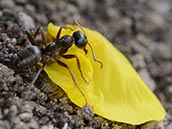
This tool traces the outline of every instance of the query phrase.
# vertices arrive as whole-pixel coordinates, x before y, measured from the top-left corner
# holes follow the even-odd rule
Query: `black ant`
[[[75,20],[74,19],[74,23],[78,26],[80,27],[80,29],[84,32],[79,31],[75,31],[72,36],[68,35],[65,35],[60,38],[60,36],[62,29],[67,28],[69,27],[60,27],[60,28],[56,36],[55,41],[48,45],[47,46],[47,41],[46,37],[42,28],[40,27],[36,29],[35,33],[31,34],[31,33],[25,30],[21,30],[25,33],[32,44],[32,45],[22,50],[15,54],[14,58],[14,62],[17,66],[18,68],[23,69],[28,68],[34,65],[39,61],[41,61],[43,65],[41,67],[34,78],[30,85],[29,89],[31,89],[33,85],[39,76],[41,72],[46,66],[51,57],[52,58],[59,64],[59,65],[64,67],[67,68],[73,80],[74,84],[75,84],[87,103],[86,97],[79,87],[74,75],[72,71],[68,65],[59,60],[59,58],[69,59],[74,58],[76,59],[78,69],[80,72],[82,78],[87,82],[82,73],[79,59],[78,59],[77,55],[71,54],[65,54],[72,45],[74,44],[79,48],[83,49],[85,53],[86,54],[87,54],[86,45],[88,44],[91,49],[94,61],[99,62],[102,68],[103,66],[102,62],[96,59],[92,46],[88,42],[87,38],[84,31],[79,23]],[[42,39],[42,43],[43,43],[45,47],[39,47],[36,43],[35,39],[37,35],[38,35],[41,34]]]

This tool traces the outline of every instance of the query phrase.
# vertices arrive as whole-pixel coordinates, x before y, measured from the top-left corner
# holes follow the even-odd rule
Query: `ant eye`
[[[85,47],[87,43],[87,39],[85,35],[81,32],[79,31],[77,31],[73,33],[73,36],[75,41],[75,45],[80,48],[85,48]]]

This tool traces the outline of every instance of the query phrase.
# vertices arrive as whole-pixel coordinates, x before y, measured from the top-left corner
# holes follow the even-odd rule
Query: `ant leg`
[[[40,74],[47,64],[44,64],[39,70],[33,80],[29,85],[29,90],[31,90],[32,89],[34,84],[38,78]]]
[[[31,44],[36,45],[36,44],[35,40],[33,36],[29,31],[25,30],[22,31],[26,34],[26,35],[31,43]]]
[[[79,59],[76,55],[70,54],[66,55],[61,55],[61,57],[63,57],[65,59],[70,59],[75,58],[76,60],[78,69],[81,75],[81,76],[86,83],[89,83],[84,76],[81,70],[81,67]]]
[[[64,92],[59,88],[58,87],[55,91],[54,90],[52,94],[51,92],[48,96],[53,99],[58,99],[62,97],[63,95],[64,97]]]
[[[23,29],[18,29],[20,28],[13,30],[8,30],[0,31],[0,34],[4,33],[11,34],[9,33],[14,33],[23,32]]]
[[[63,28],[64,27],[60,27],[60,28],[56,36],[56,40],[60,39],[60,35]]]
[[[44,33],[44,31],[42,27],[38,27],[33,35],[33,36],[35,39],[37,35],[41,34],[42,42],[45,46],[47,45],[47,41],[46,37]]]
[[[26,35],[31,43],[34,45],[36,45],[34,38],[31,33],[27,30],[21,29],[18,29],[14,30],[9,30],[1,32],[0,31],[0,35],[2,33],[8,33],[21,32],[24,34],[26,34]]]
[[[75,85],[80,92],[84,98],[87,105],[87,100],[84,94],[80,88],[73,73],[69,66],[66,64],[62,62],[57,59],[55,58],[57,57],[53,57],[59,65],[65,68],[67,68],[70,74]]]
[[[72,71],[68,65],[62,62],[54,57],[54,58],[59,65],[64,67],[68,69],[69,72],[72,77],[73,82],[74,80],[75,85],[79,86],[78,85],[78,84],[74,75]]]
[[[56,36],[56,40],[60,39],[60,36],[62,29],[68,29],[75,30],[73,28],[66,26],[61,26]]]
[[[38,71],[33,80],[29,85],[29,90],[31,90],[32,89],[34,84],[38,78],[43,69],[45,68],[49,59],[49,57],[48,57],[45,62]]]
[[[90,45],[92,44],[87,43],[91,49],[91,50],[93,57],[94,61],[99,63],[101,66],[102,69],[103,67],[103,63],[99,60],[97,60],[92,46]]]
[[[37,35],[41,33],[40,32],[41,27],[38,27],[34,33],[33,32],[33,36],[35,39]]]
[[[88,51],[85,47],[83,50],[84,50],[85,54],[86,55],[87,55]]]
[[[43,65],[39,70],[31,83],[29,84],[28,89],[27,91],[31,91],[31,90],[34,86],[34,84],[38,78],[40,74],[47,64],[47,62],[43,64]],[[26,94],[24,97],[24,99],[28,99],[29,98],[29,94]],[[48,61],[48,60],[47,59],[47,61]]]

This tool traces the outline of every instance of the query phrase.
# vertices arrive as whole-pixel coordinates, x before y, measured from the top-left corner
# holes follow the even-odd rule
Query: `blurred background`
[[[172,128],[171,112],[172,104],[172,0],[62,0],[0,0],[0,20],[5,20],[3,21],[13,20],[15,24],[15,20],[16,14],[25,26],[29,28],[34,28],[38,26],[42,26],[45,30],[49,22],[52,22],[58,25],[63,25],[68,23],[72,23],[74,19],[78,20],[80,24],[84,26],[98,31],[104,35],[116,47],[125,54],[134,66],[140,75],[147,84],[151,89],[158,97],[161,101],[167,111],[167,115],[165,120],[163,124],[164,129],[168,129]]]

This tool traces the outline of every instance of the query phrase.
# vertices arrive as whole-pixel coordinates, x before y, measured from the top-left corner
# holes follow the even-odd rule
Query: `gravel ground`
[[[97,0],[93,1],[83,0],[66,0],[62,1],[58,0],[47,0],[43,1],[39,0],[0,0],[0,32],[7,30],[13,30],[15,32],[1,33],[0,38],[0,121],[0,129],[56,129],[60,128],[67,129],[95,129],[113,129],[172,129],[171,109],[172,105],[172,0],[120,0],[116,1],[112,0]],[[71,102],[65,93],[58,87],[50,81],[46,74],[42,72],[35,85],[30,91],[28,91],[29,85],[37,71],[37,66],[23,71],[18,70],[11,61],[16,50],[20,50],[30,44],[25,36],[21,32],[16,33],[17,28],[32,29],[41,26],[46,29],[48,22],[52,21],[56,24],[61,25],[68,23],[72,23],[73,18],[78,19],[81,24],[83,25],[96,30],[102,33],[106,37],[127,56],[143,79],[159,98],[164,106],[167,112],[166,118],[162,121],[156,124],[147,124],[135,126],[110,121],[96,115],[94,116],[92,121],[81,119],[81,110]],[[59,99],[52,100],[48,95],[54,92],[55,90],[60,94]]]

